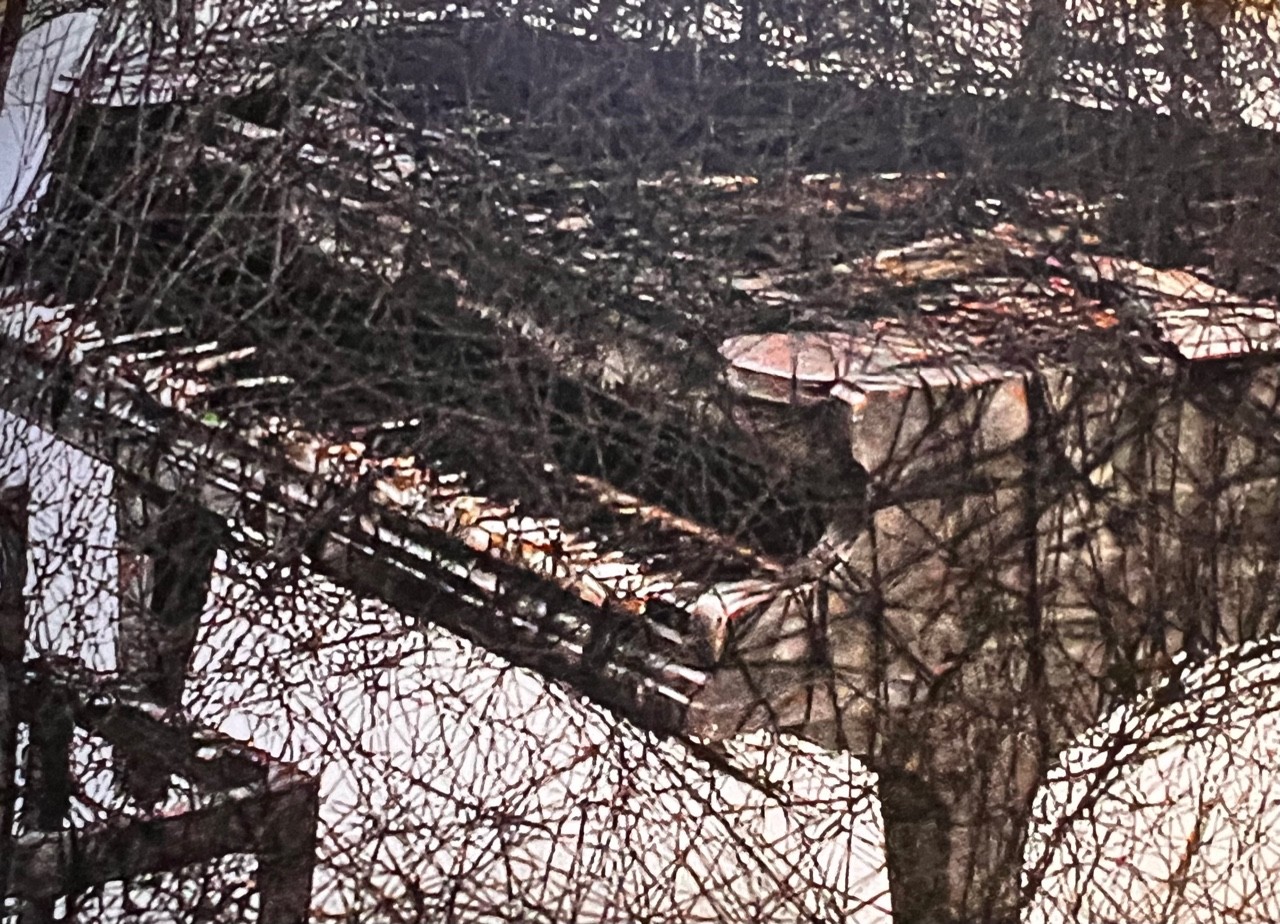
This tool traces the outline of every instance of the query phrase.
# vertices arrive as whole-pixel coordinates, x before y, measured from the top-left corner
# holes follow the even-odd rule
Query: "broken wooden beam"
[[[309,918],[318,806],[318,781],[258,750],[213,731],[173,719],[156,706],[101,687],[89,692],[74,678],[52,674],[47,664],[28,672],[19,712],[37,731],[48,716],[48,701],[56,702],[61,714],[53,731],[65,736],[65,727],[78,725],[105,739],[117,752],[152,761],[165,773],[184,777],[200,795],[200,807],[160,815],[151,810],[139,817],[114,819],[84,828],[65,829],[52,815],[39,817],[13,844],[11,872],[6,894],[26,901],[28,919],[46,917],[56,899],[111,882],[162,872],[172,872],[234,854],[253,854],[259,863],[255,879],[260,897],[259,919],[266,924],[304,924]],[[35,811],[64,810],[64,796],[33,780],[28,783]]]
[[[438,623],[514,660],[569,683],[616,711],[652,728],[682,730],[686,706],[716,657],[728,619],[720,586],[776,576],[776,566],[651,504],[636,510],[629,495],[595,484],[578,486],[583,496],[620,524],[628,522],[700,561],[694,574],[655,568],[546,518],[521,516],[512,505],[469,493],[464,479],[433,471],[411,458],[380,459],[361,440],[339,442],[278,419],[231,432],[199,407],[203,391],[156,391],[126,365],[94,363],[91,350],[75,369],[72,394],[55,417],[39,397],[62,351],[39,360],[45,341],[35,336],[6,360],[29,365],[6,382],[8,406],[25,411],[89,453],[112,463],[123,478],[164,505],[176,496],[204,508],[215,519],[232,520],[279,558],[301,557],[357,592],[377,594],[412,615]],[[727,567],[734,581],[715,581],[715,569]],[[206,544],[200,560],[207,560],[214,546]]]

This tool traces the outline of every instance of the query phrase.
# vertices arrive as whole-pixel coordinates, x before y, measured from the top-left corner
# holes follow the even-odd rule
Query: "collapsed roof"
[[[4,267],[9,338],[26,350],[22,376],[46,382],[56,400],[31,409],[141,479],[196,495],[261,541],[294,535],[292,549],[402,606],[438,612],[414,595],[431,585],[460,608],[450,627],[572,683],[647,724],[678,729],[687,704],[731,643],[731,622],[813,577],[806,563],[834,522],[854,530],[866,514],[868,460],[856,452],[859,414],[914,390],[1017,380],[1043,367],[1084,361],[1166,366],[1269,352],[1280,339],[1268,247],[1273,135],[1241,127],[1221,134],[1194,120],[1134,109],[1087,109],[1049,97],[905,87],[865,69],[837,82],[816,65],[802,76],[726,42],[632,41],[498,15],[372,18],[359,30],[295,26],[250,37],[223,28],[202,56],[111,67],[110,53],[53,89],[78,103],[28,239],[9,246]],[[268,65],[241,82],[182,76],[234,57],[251,40]],[[161,89],[130,106],[120,74]]]

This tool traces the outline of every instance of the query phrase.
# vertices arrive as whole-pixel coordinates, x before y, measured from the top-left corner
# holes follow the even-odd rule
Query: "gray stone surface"
[[[819,370],[835,383],[828,396],[849,406],[851,454],[868,475],[869,512],[860,527],[834,522],[823,543],[808,556],[805,584],[731,629],[726,664],[703,693],[702,709],[719,703],[719,732],[728,732],[735,709],[744,728],[775,721],[827,746],[849,747],[865,755],[880,774],[895,902],[907,920],[1000,920],[1016,915],[1022,842],[1030,799],[1056,751],[1097,720],[1100,710],[1163,681],[1180,651],[1200,652],[1274,631],[1280,561],[1280,448],[1275,439],[1280,374],[1259,358],[1220,360],[1220,351],[1188,352],[1185,331],[1172,341],[1182,358],[1165,357],[1127,339],[1112,351],[1081,350],[1070,365],[1048,364],[1030,373],[975,375],[863,375],[847,360]],[[1165,312],[1180,323],[1195,314]],[[1162,286],[1174,277],[1147,274]]]

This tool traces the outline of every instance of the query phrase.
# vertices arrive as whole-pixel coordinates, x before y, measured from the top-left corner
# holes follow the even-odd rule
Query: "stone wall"
[[[1022,839],[1031,798],[1057,750],[1097,720],[1105,708],[1155,686],[1157,698],[1180,695],[1171,669],[1180,651],[1195,659],[1216,648],[1274,631],[1279,607],[1276,528],[1280,490],[1276,367],[1264,358],[1167,355],[1122,344],[1122,349],[1082,352],[1073,363],[983,370],[962,365],[886,385],[880,376],[864,388],[845,370],[827,398],[848,404],[850,452],[867,475],[864,519],[833,525],[792,588],[731,627],[727,654],[713,683],[695,705],[691,728],[716,737],[771,723],[790,728],[827,746],[863,754],[880,774],[896,912],[902,920],[1002,920],[1017,916]]]

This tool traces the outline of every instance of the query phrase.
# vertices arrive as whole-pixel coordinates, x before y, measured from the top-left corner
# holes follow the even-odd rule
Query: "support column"
[[[1051,753],[1046,724],[1048,690],[1041,647],[1034,532],[1036,484],[1031,386],[1023,377],[991,369],[958,369],[897,391],[865,392],[854,406],[851,435],[854,457],[869,473],[877,508],[868,532],[843,550],[841,566],[847,586],[861,588],[875,647],[871,672],[877,708],[868,761],[877,773],[886,833],[886,855],[895,921],[905,924],[1017,921],[1021,913],[1022,854],[1032,800]]]
[[[886,854],[895,921],[901,924],[933,924],[937,922],[1014,922],[1020,919],[1022,856],[1033,796],[1047,766],[1049,749],[1040,732],[1042,721],[1025,652],[1016,645],[981,654],[908,707],[886,710],[872,764],[877,773],[886,835]]]
[[[731,625],[731,644],[714,677],[690,711],[699,731],[725,735],[763,725],[790,729],[824,745],[864,755],[879,776],[894,919],[905,924],[1014,921],[1020,912],[1023,843],[1033,794],[1045,771],[1049,752],[1047,685],[1041,646],[1035,543],[1036,444],[1026,378],[1006,369],[958,365],[909,371],[896,381],[880,375],[840,380],[830,395],[846,403],[848,451],[865,477],[846,480],[849,494],[867,484],[869,502],[856,523],[839,522],[835,506],[825,537],[806,563],[811,581],[762,604],[762,611]],[[818,350],[792,340],[794,374],[823,375]],[[761,356],[734,354],[740,369]],[[843,342],[836,340],[825,355],[830,362]]]
[[[159,500],[142,493],[117,476],[120,613],[117,648],[122,679],[139,690],[140,695],[170,711],[181,705],[188,664],[197,638],[199,621],[207,600],[213,564],[225,525],[212,515],[180,499],[166,498]],[[122,754],[122,779],[131,796],[145,807],[161,801],[168,786],[168,773],[159,771],[153,761],[139,761]]]
[[[70,765],[70,751],[75,725],[69,699],[63,689],[43,676],[27,690],[34,707],[29,717],[29,736],[24,775],[23,827],[28,831],[57,833],[62,830],[68,816],[73,786]],[[55,921],[56,897],[37,897],[29,899],[19,916],[19,924],[51,924]]]
[[[1068,18],[1066,3],[1061,0],[1031,0],[1023,33],[1021,57],[1019,63],[1020,75],[1033,94],[1040,98],[1048,98],[1050,93],[1057,88],[1061,69],[1059,59],[1070,50],[1069,32],[1065,28]]]
[[[7,894],[13,867],[13,827],[18,788],[16,784],[16,750],[20,703],[36,703],[33,713],[27,716],[29,733],[24,772],[22,819],[26,831],[60,831],[67,817],[71,796],[70,749],[74,724],[67,700],[58,690],[41,683],[25,690],[26,602],[24,592],[27,575],[28,495],[25,488],[0,491],[0,843],[4,844],[0,865],[4,878],[0,894]],[[54,921],[55,904],[52,898],[36,898],[24,905],[19,915],[20,924],[43,924]]]
[[[1231,25],[1233,5],[1222,0],[1198,0],[1193,3],[1171,3],[1166,5],[1163,18],[1165,49],[1164,56],[1171,89],[1169,105],[1175,114],[1197,114],[1199,101],[1215,125],[1226,127],[1240,107],[1228,76],[1226,31]],[[1202,95],[1201,101],[1194,98],[1197,91]]]
[[[1013,488],[953,502],[924,502],[880,511],[872,538],[875,548],[872,576],[880,611],[868,614],[876,633],[877,721],[869,758],[879,778],[894,919],[902,924],[1015,921],[1019,918],[1023,844],[1033,796],[1050,759],[1046,714],[1051,710],[1026,552],[1025,491]]]
[[[17,707],[20,700],[26,629],[26,604],[24,590],[27,577],[27,492],[25,488],[0,490],[0,894],[4,894],[11,875],[13,856],[13,835],[17,796],[16,755],[19,719]]]
[[[121,673],[139,686],[147,697],[166,708],[176,708],[181,702],[187,665],[196,641],[199,621],[208,596],[213,565],[225,526],[216,517],[180,499],[155,500],[120,484],[117,495],[121,593],[119,641]]]
[[[689,711],[699,730],[723,735],[763,725],[790,729],[821,743],[865,756],[879,776],[892,903],[900,924],[1015,921],[1020,915],[1023,847],[1033,794],[1044,775],[1051,745],[1036,563],[1038,444],[1031,407],[1038,394],[1023,372],[994,366],[956,362],[884,373],[872,346],[833,335],[741,338],[722,347],[738,387],[751,397],[782,404],[830,400],[848,420],[847,448],[861,476],[830,479],[853,503],[827,507],[828,531],[804,564],[805,586],[763,601],[754,613],[730,624],[730,642],[714,679]],[[813,438],[831,439],[829,427]]]
[[[265,924],[305,924],[309,921],[312,884],[316,853],[316,832],[319,809],[318,788],[314,785],[299,787],[290,793],[268,820],[266,843],[259,852],[256,879],[260,900],[259,920]]]

